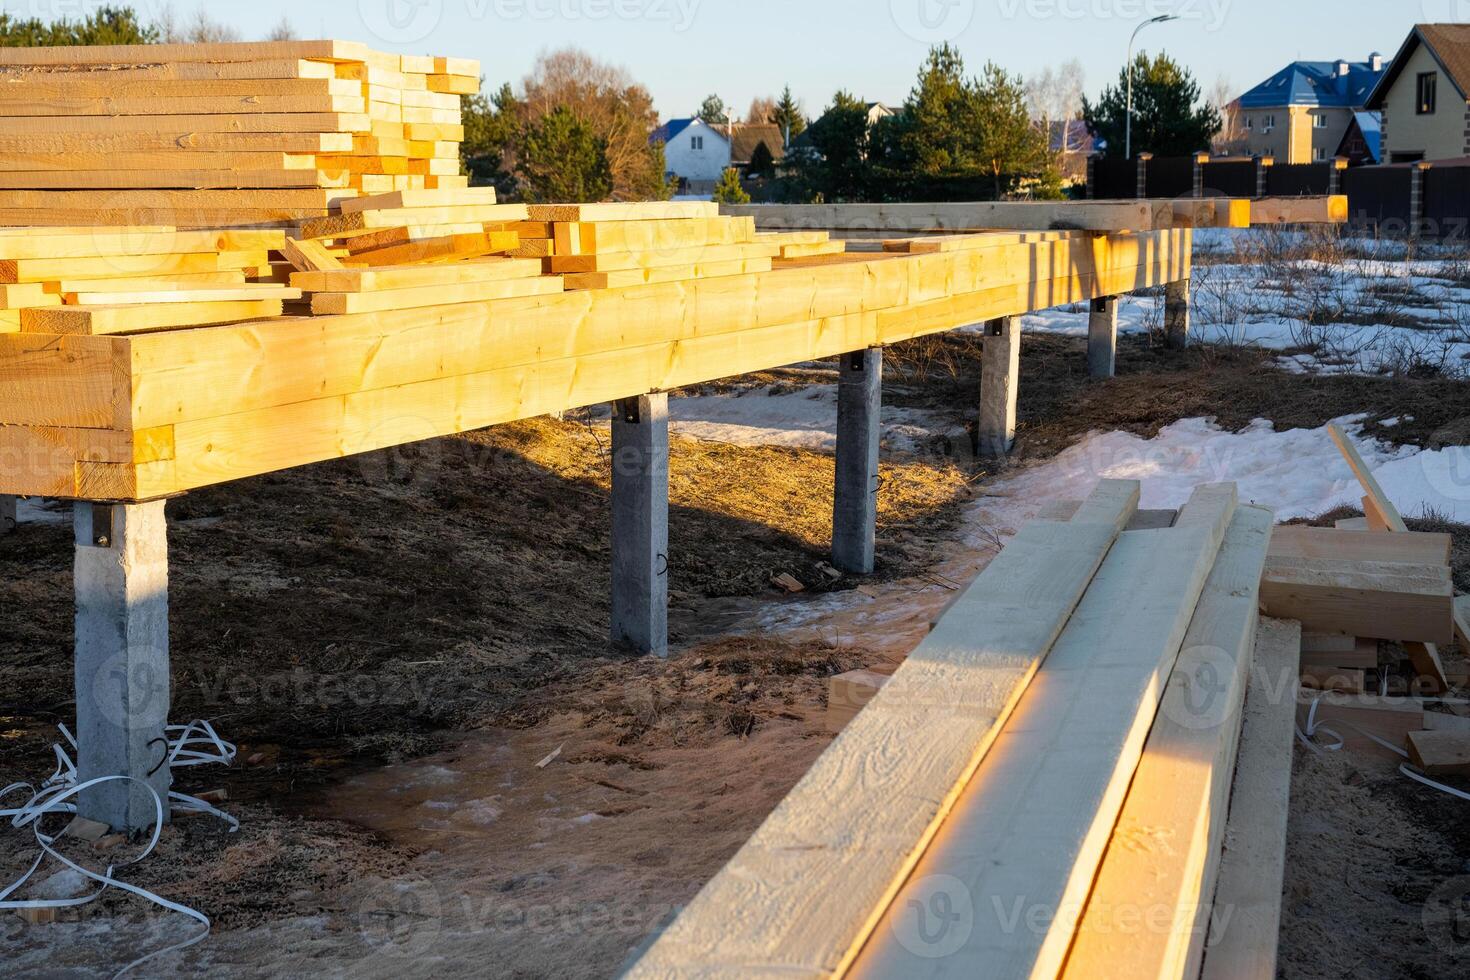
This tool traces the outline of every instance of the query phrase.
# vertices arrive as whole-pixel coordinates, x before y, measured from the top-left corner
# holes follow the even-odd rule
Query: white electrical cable
[[[141,957],[122,968],[114,977],[120,977],[140,965],[159,956],[195,945],[210,936],[211,922],[205,914],[113,877],[116,870],[139,863],[155,851],[163,829],[163,800],[153,786],[135,777],[121,775],[100,777],[79,784],[75,763],[60,743],[53,744],[57,769],[38,789],[22,781],[0,789],[0,801],[23,789],[31,794],[21,807],[0,809],[0,818],[8,818],[17,830],[30,825],[40,850],[30,868],[12,883],[0,890],[0,909],[52,909],[76,907],[93,901],[109,888],[116,888],[143,898],[167,910],[177,912],[199,923],[204,930],[187,940]],[[155,811],[152,834],[146,847],[131,860],[109,866],[101,873],[84,868],[51,846],[65,833],[50,835],[41,830],[42,819],[49,814],[76,814],[77,808],[71,800],[86,789],[109,782],[137,782],[153,796]],[[168,762],[173,769],[212,764],[231,765],[237,753],[236,747],[220,738],[208,721],[196,720],[185,726],[167,726]],[[88,895],[65,899],[16,900],[9,898],[32,878],[48,855],[101,887]],[[209,814],[228,822],[231,834],[238,830],[238,820],[200,800],[182,793],[168,792],[172,812]],[[60,726],[62,737],[75,750],[77,741],[64,725]]]
[[[1311,702],[1304,732],[1301,727],[1297,727],[1297,736],[1313,753],[1321,754],[1325,751],[1339,751],[1344,745],[1342,737],[1331,729],[1317,725],[1315,719],[1317,707],[1321,700],[1320,696]],[[1470,800],[1470,794],[1430,779],[1408,763],[1399,765],[1399,773],[1425,785],[1461,799]],[[1408,752],[1373,733],[1344,720],[1342,724],[1378,744],[1404,758],[1409,758]],[[1337,740],[1335,745],[1318,746],[1311,739],[1318,731],[1334,736]],[[1424,703],[1443,703],[1442,699],[1424,699]]]

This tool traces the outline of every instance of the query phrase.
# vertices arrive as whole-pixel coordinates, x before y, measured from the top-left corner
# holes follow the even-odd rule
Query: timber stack
[[[461,96],[479,91],[479,63],[472,60],[382,53],[355,42],[323,41],[0,49],[0,225],[168,225],[202,227],[284,224],[326,215],[333,203],[352,196],[404,190],[462,188],[468,184],[460,170]]]

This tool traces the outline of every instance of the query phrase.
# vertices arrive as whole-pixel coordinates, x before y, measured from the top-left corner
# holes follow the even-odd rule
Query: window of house
[[[703,150],[703,136],[693,136],[691,139],[691,149],[696,150]]]
[[[1317,114],[1312,117],[1313,121],[1313,127],[1319,129],[1323,129],[1327,128],[1327,117],[1323,114]]]
[[[1251,131],[1253,127],[1252,119],[1249,115],[1244,118],[1244,127],[1246,131]]]
[[[1317,146],[1312,149],[1312,157],[1314,162],[1320,162],[1326,159],[1325,148]]]
[[[1435,113],[1436,107],[1437,81],[1437,72],[1420,73],[1417,77],[1416,114],[1423,115]]]
[[[1263,115],[1263,132],[1270,132],[1275,126],[1275,120],[1274,113]]]

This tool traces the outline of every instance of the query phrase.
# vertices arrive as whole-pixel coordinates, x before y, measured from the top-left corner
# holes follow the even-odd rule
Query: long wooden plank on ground
[[[1306,630],[1332,632],[1389,640],[1428,643],[1448,643],[1453,637],[1453,588],[1448,567],[1434,564],[1418,565],[1399,563],[1273,556],[1268,559],[1260,596],[1269,616],[1298,620]]]
[[[1223,913],[1216,919],[1205,948],[1200,980],[1275,980],[1276,954],[1280,925],[1295,722],[1294,706],[1300,626],[1290,621],[1263,619],[1259,627],[1247,694],[1225,834],[1212,905]]]
[[[1071,523],[1036,522],[1021,529],[868,705],[859,713],[723,870],[707,885],[626,976],[631,978],[781,973],[792,976],[841,975],[870,933],[987,752],[1036,671],[1066,625],[1137,504],[1140,485],[1129,481],[1104,481]]]
[[[1240,729],[1241,714],[1257,633],[1259,584],[1275,517],[1267,509],[1244,506],[1236,511],[1189,627],[1082,916],[1062,976],[1079,980],[1118,975],[1140,980],[1196,976],[1205,942]],[[1150,911],[1147,929],[1136,927],[1140,910]]]
[[[1236,508],[1234,484],[1198,488],[1173,528],[1122,533],[1023,698],[906,885],[900,890],[853,968],[854,977],[982,977],[998,979],[1057,975],[1073,937],[1077,913],[1084,905],[1171,672]],[[932,909],[934,882],[954,882],[947,890],[973,898],[972,924],[937,954],[916,911]],[[1045,922],[1026,915],[1034,908],[1048,910]]]
[[[106,45],[75,47],[33,47],[0,49],[0,66],[75,66],[79,65],[114,66],[149,65],[188,62],[247,62],[261,60],[304,59],[339,62],[364,62],[370,58],[370,49],[359,42],[332,40],[278,41],[206,43],[172,43],[141,46],[129,45]]]
[[[22,310],[21,328],[23,332],[64,335],[95,335],[166,329],[255,319],[281,315],[283,301],[274,299],[213,302],[194,302],[146,306],[129,305],[92,307],[68,306]]]
[[[1450,534],[1414,532],[1388,534],[1293,525],[1278,528],[1272,538],[1271,555],[1275,557],[1369,561],[1412,564],[1449,564],[1452,539]]]

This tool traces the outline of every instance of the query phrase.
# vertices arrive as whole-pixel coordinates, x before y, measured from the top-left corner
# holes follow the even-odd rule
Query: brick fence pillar
[[[1152,153],[1145,152],[1137,154],[1136,198],[1141,199],[1147,198],[1147,172],[1148,164],[1152,157]]]
[[[1270,156],[1257,156],[1256,161],[1256,197],[1267,197],[1269,168],[1274,164],[1274,158]]]

